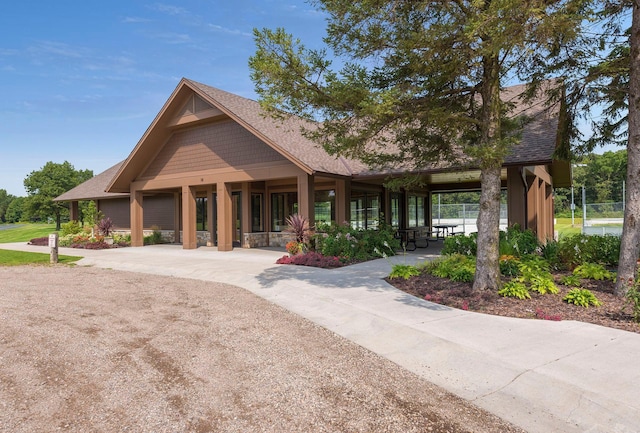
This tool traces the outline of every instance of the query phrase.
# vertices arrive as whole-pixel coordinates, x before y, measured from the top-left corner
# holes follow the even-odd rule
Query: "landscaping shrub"
[[[599,263],[604,265],[617,267],[620,250],[620,238],[613,235],[593,235],[589,236],[582,234],[576,234],[563,237],[559,242],[558,253],[560,260],[570,268],[577,266],[584,263]]]
[[[593,263],[585,263],[578,266],[574,269],[573,274],[579,278],[591,279],[596,280],[609,280],[615,282],[616,274],[611,272],[604,268],[601,264]]]
[[[589,290],[585,289],[580,289],[576,288],[571,290],[567,293],[563,299],[564,301],[580,306],[587,308],[591,305],[600,306],[601,304],[594,294]]]
[[[477,233],[472,233],[468,235],[462,234],[446,237],[443,242],[443,247],[441,251],[442,255],[447,255],[460,254],[468,256],[475,256],[477,253]]]
[[[48,246],[48,242],[49,238],[47,237],[39,237],[41,238],[37,238],[31,239],[28,243],[29,245],[40,246]]]
[[[515,225],[508,227],[506,231],[500,231],[499,253],[505,255],[511,255],[518,257],[536,252],[540,245],[536,235],[530,230],[521,230],[519,225],[515,224]]]
[[[531,230],[521,230],[517,224],[500,233],[500,239],[499,250],[501,255],[508,255],[518,257],[536,252],[540,247],[537,237]],[[472,233],[468,235],[461,234],[445,238],[443,244],[442,254],[446,255],[455,254],[461,254],[474,257],[477,253],[477,233]]]
[[[296,242],[302,244],[306,244],[309,242],[311,235],[311,228],[309,222],[307,218],[299,214],[293,214],[286,218],[287,227],[286,231],[294,234]]]
[[[520,261],[516,257],[509,255],[502,255],[499,260],[500,271],[502,275],[510,277],[514,277],[519,275],[519,269]]]
[[[635,322],[640,322],[640,290],[638,290],[638,282],[628,289],[626,296],[626,302],[624,308],[626,309],[627,306],[631,306],[632,310],[632,315]]]
[[[579,277],[575,275],[566,275],[561,278],[560,283],[566,286],[579,288],[581,286],[581,282]]]
[[[476,263],[475,258],[470,257],[462,254],[453,254],[435,260],[425,267],[425,271],[430,273],[435,276],[442,278],[448,278],[453,281],[472,282],[474,278]]]
[[[361,261],[379,257],[383,254],[389,256],[395,255],[395,251],[400,248],[399,240],[394,238],[394,231],[391,227],[384,224],[380,224],[378,230],[359,230],[351,228],[349,225],[328,225],[324,224],[318,226],[316,233],[313,237],[316,251],[325,256],[336,256],[349,261],[355,260]]]
[[[504,284],[503,288],[498,291],[498,294],[504,297],[514,297],[522,300],[531,298],[528,290],[526,286],[523,282],[514,280]]]
[[[338,256],[325,256],[316,252],[308,252],[308,253],[291,256],[283,256],[275,262],[278,264],[287,264],[307,266],[322,268],[337,268],[344,265]]]
[[[554,240],[548,240],[545,244],[541,246],[541,254],[544,259],[549,263],[552,269],[557,270],[564,269],[565,266],[560,259],[559,250],[559,243]]]
[[[392,264],[392,270],[389,275],[389,279],[399,278],[408,279],[413,276],[416,276],[420,275],[420,270],[416,266],[403,264]]]
[[[100,220],[97,226],[99,234],[106,237],[110,236],[113,230],[113,221],[108,217],[107,217]]]
[[[164,243],[161,232],[157,230],[154,230],[151,235],[145,236],[143,238],[143,244],[146,245],[151,245],[160,244]]]
[[[560,315],[551,315],[546,313],[542,310],[540,309],[536,309],[535,316],[537,319],[546,320],[557,321],[561,321],[562,319]]]
[[[539,293],[543,295],[550,293],[551,294],[559,294],[559,289],[555,284],[552,276],[549,274],[548,276],[544,275],[536,275],[531,278],[529,282],[530,284],[530,289]]]
[[[62,237],[79,233],[83,231],[83,227],[81,225],[78,221],[70,221],[61,225],[61,229],[60,236]]]

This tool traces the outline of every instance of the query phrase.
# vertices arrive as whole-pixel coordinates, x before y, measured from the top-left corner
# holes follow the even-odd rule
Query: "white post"
[[[571,189],[571,219],[572,223],[571,226],[574,227],[575,225],[575,220],[574,216],[575,212],[574,191],[574,187],[572,184]]]
[[[441,208],[440,199],[441,195],[439,193],[438,196],[438,224],[440,224],[441,220],[440,222],[441,217],[440,212]]]
[[[50,264],[54,264],[58,263],[58,235],[57,233],[49,234],[50,259]]]
[[[466,234],[466,214],[465,203],[462,204],[463,223],[463,233]]]
[[[586,221],[586,190],[585,186],[582,186],[582,195],[583,215],[583,228],[582,232],[585,233]]]

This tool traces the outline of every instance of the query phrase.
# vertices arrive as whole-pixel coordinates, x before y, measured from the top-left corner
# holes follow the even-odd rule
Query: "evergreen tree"
[[[444,161],[478,167],[481,171],[480,213],[478,219],[478,257],[474,289],[494,289],[500,286],[498,245],[499,239],[500,170],[505,157],[518,139],[519,124],[500,97],[501,90],[509,78],[516,76],[528,82],[528,96],[536,95],[549,73],[570,63],[570,45],[579,41],[582,18],[588,13],[589,2],[584,0],[544,1],[539,0],[431,1],[319,0],[313,3],[328,15],[326,45],[345,62],[340,71],[334,71],[326,50],[307,50],[302,43],[281,29],[254,31],[258,50],[249,62],[262,106],[276,117],[292,114],[323,122],[306,133],[331,153],[357,158],[374,167],[389,167],[400,162],[405,168],[410,160],[416,169]],[[558,97],[561,92],[555,88],[549,96]]]

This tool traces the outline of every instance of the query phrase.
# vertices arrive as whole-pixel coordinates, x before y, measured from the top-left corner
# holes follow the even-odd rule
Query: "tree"
[[[578,165],[574,171],[574,184],[586,187],[586,198],[588,203],[622,202],[622,198],[623,182],[625,181],[627,169],[627,153],[625,149],[614,152],[608,151],[601,154],[589,154],[578,160]]]
[[[500,172],[505,156],[518,140],[519,122],[509,114],[510,106],[500,99],[500,91],[506,80],[516,75],[529,81],[527,96],[535,95],[541,89],[543,79],[558,65],[565,65],[569,55],[568,44],[577,40],[587,1],[569,0],[550,2],[538,0],[438,1],[319,0],[313,3],[328,14],[326,45],[345,62],[340,71],[334,71],[326,50],[310,50],[282,29],[254,31],[258,51],[249,61],[261,105],[276,118],[291,114],[322,122],[304,133],[324,146],[329,153],[357,158],[374,167],[388,168],[400,162],[406,167],[408,160],[418,169],[442,161],[456,161],[460,165],[477,166],[481,172],[480,212],[478,218],[478,257],[473,289],[499,288],[499,234]]]
[[[28,210],[31,215],[43,218],[54,217],[56,222],[56,230],[60,230],[61,219],[63,215],[68,214],[68,203],[58,202],[54,202],[53,199],[83,182],[91,178],[94,173],[90,170],[76,170],[68,161],[61,164],[51,162],[47,162],[40,170],[31,172],[24,180],[24,185],[28,195],[25,202],[25,210]]]
[[[24,203],[26,199],[25,197],[15,197],[9,204],[6,211],[5,216],[7,222],[12,223],[23,221],[23,215]]]
[[[4,189],[0,189],[0,223],[6,222],[6,211],[8,207],[11,202],[15,197],[13,195],[6,193],[8,192]]]
[[[637,275],[637,262],[640,252],[640,5],[634,0],[632,8],[632,23],[629,38],[629,49],[630,55],[629,74],[628,109],[628,132],[627,155],[626,201],[617,280],[614,293],[620,296],[625,296],[628,290],[635,282]]]
[[[603,2],[600,14],[603,18],[603,32],[600,46],[608,50],[607,56],[589,69],[585,82],[586,93],[579,95],[588,109],[593,103],[605,106],[601,118],[592,122],[595,135],[584,142],[586,149],[590,151],[595,145],[612,143],[627,144],[627,160],[625,210],[615,294],[619,296],[624,296],[637,279],[637,261],[640,254],[640,56],[640,6],[637,1],[625,0],[608,0]],[[627,22],[630,13],[631,19],[631,27],[622,31]]]

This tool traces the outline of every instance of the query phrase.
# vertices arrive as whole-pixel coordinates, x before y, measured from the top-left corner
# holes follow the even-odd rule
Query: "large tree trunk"
[[[499,288],[500,284],[499,255],[499,227],[501,180],[500,175],[501,167],[484,168],[481,172],[481,184],[480,207],[477,222],[478,235],[477,244],[477,266],[473,286],[474,291],[487,289],[494,290]]]
[[[473,286],[473,290],[497,290],[500,286],[499,255],[499,229],[502,155],[499,149],[499,141],[501,137],[500,64],[497,54],[483,58],[483,82],[481,87],[482,105],[482,134],[476,156],[478,159],[481,171],[480,181],[481,185],[480,206],[477,222],[478,235],[477,242],[477,256],[476,269]]]
[[[640,117],[640,11],[638,2],[633,2],[632,26],[630,37],[630,76],[628,126],[626,197],[626,204],[618,271],[618,278],[614,293],[619,296],[624,296],[630,286],[634,284],[637,273],[637,262],[640,252]]]

